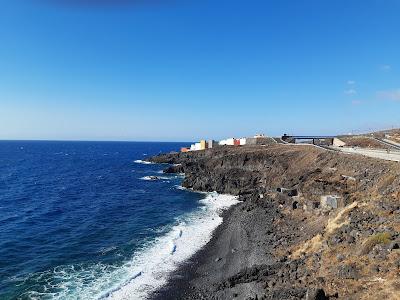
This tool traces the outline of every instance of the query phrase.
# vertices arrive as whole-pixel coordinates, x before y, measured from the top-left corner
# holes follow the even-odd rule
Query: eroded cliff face
[[[251,232],[251,226],[243,226],[243,230],[250,242],[241,249],[247,256],[261,247],[269,260],[252,261],[233,269],[224,276],[212,279],[209,288],[199,288],[201,280],[194,280],[191,284],[195,294],[223,298],[247,296],[270,299],[324,299],[328,298],[353,299],[400,299],[400,164],[361,156],[344,154],[304,145],[272,145],[247,147],[227,147],[195,152],[163,155],[152,158],[154,162],[179,164],[168,168],[166,172],[185,172],[184,187],[202,191],[213,191],[238,195],[244,202],[236,208],[235,220],[229,223],[232,227],[239,226],[240,220],[257,219],[257,224],[266,223],[256,229],[263,232]],[[249,290],[250,286],[254,293],[240,294],[240,290]],[[240,250],[230,260],[240,259]],[[187,298],[193,298],[194,293],[187,293]],[[327,202],[322,199],[330,197]]]

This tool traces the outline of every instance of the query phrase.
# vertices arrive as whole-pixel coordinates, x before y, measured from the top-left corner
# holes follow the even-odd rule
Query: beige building
[[[347,144],[338,138],[334,138],[333,141],[333,146],[340,147],[342,147],[346,145]]]
[[[200,150],[204,150],[207,149],[207,141],[205,140],[201,140],[200,143]]]

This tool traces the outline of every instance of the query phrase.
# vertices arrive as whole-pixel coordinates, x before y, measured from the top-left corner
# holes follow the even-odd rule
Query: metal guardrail
[[[374,158],[392,161],[400,162],[400,151],[398,150],[390,150],[374,149],[370,149],[351,147],[352,148],[346,147],[330,147],[331,149],[335,149],[336,151],[340,151],[344,153],[351,154],[357,154],[366,156]]]
[[[392,142],[389,141],[385,139],[376,138],[374,139],[381,143],[387,146],[393,147],[394,148],[398,150],[400,150],[400,145],[396,143]]]
[[[284,135],[283,137],[282,135],[282,140],[287,139],[333,139],[337,137],[335,136],[294,136]]]

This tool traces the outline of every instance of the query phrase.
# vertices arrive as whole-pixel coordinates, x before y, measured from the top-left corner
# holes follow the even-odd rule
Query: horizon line
[[[133,142],[140,143],[191,143],[193,142],[181,141],[157,141],[153,140],[149,141],[143,140],[91,140],[81,139],[83,140],[77,139],[26,139],[0,139],[0,142],[130,142],[135,143]]]

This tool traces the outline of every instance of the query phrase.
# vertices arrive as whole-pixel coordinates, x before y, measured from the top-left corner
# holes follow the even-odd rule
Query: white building
[[[245,138],[240,138],[240,145],[243,146],[241,145],[246,145],[246,143],[247,139]]]
[[[208,143],[208,148],[214,148],[218,146],[219,144],[217,141],[213,140],[209,140]]]
[[[221,140],[219,143],[219,145],[229,145],[233,146],[234,144],[235,139],[233,138],[227,138],[229,139]]]

